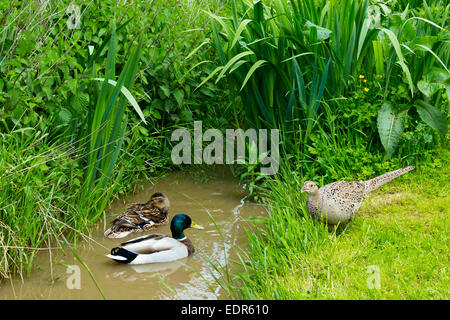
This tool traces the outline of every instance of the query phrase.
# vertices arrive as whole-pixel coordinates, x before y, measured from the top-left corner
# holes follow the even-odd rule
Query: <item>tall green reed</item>
[[[128,88],[132,88],[135,78],[137,72],[141,48],[141,38],[135,48],[131,50],[129,57],[121,73],[116,81],[115,71],[116,67],[115,58],[117,49],[115,23],[110,37],[104,78],[98,78],[95,74],[95,66],[93,69],[93,77],[92,81],[101,81],[100,89],[94,85],[93,95],[97,99],[90,99],[93,101],[87,117],[88,123],[86,134],[89,138],[88,151],[85,181],[83,187],[87,196],[96,185],[102,190],[107,187],[112,175],[114,167],[119,155],[123,141],[127,125],[127,116],[125,112],[126,103],[128,102],[132,105],[143,122],[146,123],[142,111],[130,92]]]
[[[319,1],[319,6],[314,0],[289,2],[280,0],[265,2],[233,1],[232,6],[232,13],[230,18],[219,17],[212,13],[207,13],[214,19],[213,32],[215,36],[215,47],[221,64],[205,79],[202,84],[216,76],[216,83],[226,77],[235,86],[244,106],[245,118],[244,122],[247,127],[281,128],[285,137],[288,151],[296,150],[299,144],[296,138],[296,131],[302,131],[303,142],[307,142],[318,116],[320,101],[325,97],[343,94],[348,85],[364,66],[364,60],[378,31],[370,28],[367,13],[368,1],[347,0],[343,1]]]

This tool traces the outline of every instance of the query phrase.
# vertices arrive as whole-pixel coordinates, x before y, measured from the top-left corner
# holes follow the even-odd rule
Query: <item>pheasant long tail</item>
[[[403,174],[415,169],[415,166],[410,166],[390,172],[387,173],[366,181],[365,194],[367,195],[371,192],[375,190],[388,182],[394,179]]]

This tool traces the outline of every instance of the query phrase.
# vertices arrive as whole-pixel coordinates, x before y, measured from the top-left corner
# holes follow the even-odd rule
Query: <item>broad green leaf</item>
[[[151,114],[154,118],[159,120],[160,118],[161,120],[161,115],[159,111],[155,109],[152,109],[151,112]]]
[[[168,97],[166,98],[170,97],[170,88],[166,85],[164,84],[159,87],[165,96],[166,97]],[[162,96],[161,98],[163,98]]]
[[[182,121],[186,121],[190,122],[193,121],[193,117],[192,112],[188,109],[186,109],[182,111],[181,110],[180,117]]]
[[[439,41],[439,37],[438,36],[424,35],[425,36],[416,37],[410,41],[409,42],[410,46],[416,46],[421,45],[429,47],[427,48],[432,48],[435,43]]]
[[[262,1],[258,0],[256,2],[255,0],[253,7],[254,15],[254,19],[256,23],[262,23],[264,20],[264,13]]]
[[[440,89],[444,89],[449,87],[448,82],[449,77],[449,73],[441,69],[435,69],[424,75],[423,79],[419,81],[417,85],[419,90],[426,96],[430,97],[434,94]]]
[[[64,124],[64,125],[69,123],[72,117],[72,116],[71,112],[67,109],[62,107],[58,114],[57,120],[57,124],[59,125]]]
[[[274,114],[270,112],[264,103],[263,99],[260,94],[258,88],[255,88],[254,91],[255,96],[257,101],[257,103],[260,109],[262,114],[263,114],[264,118],[268,123],[273,124],[274,122],[273,115]]]
[[[422,120],[428,125],[435,130],[444,138],[447,132],[447,122],[446,118],[439,109],[427,103],[422,100],[417,100],[415,104],[417,110]]]
[[[10,99],[10,104],[14,106],[17,104],[20,98],[23,94],[21,90],[19,88],[13,87],[8,90],[7,95]]]
[[[81,114],[86,111],[85,110],[89,104],[89,95],[83,92],[78,92],[70,99],[71,105],[70,105],[77,114]]]
[[[212,21],[212,23],[213,31],[216,42],[216,44],[218,49],[220,61],[223,64],[225,64],[225,56],[222,47],[218,31],[216,25],[214,21]]]
[[[294,59],[293,62],[293,78],[294,76],[297,83],[299,94],[299,99],[301,106],[305,109],[303,110],[307,111],[306,94],[304,82],[300,68],[296,59]]]
[[[314,109],[316,113],[319,106],[320,101],[322,98],[324,91],[327,77],[329,68],[331,61],[331,57],[328,61],[323,74],[322,77],[321,82],[317,96],[314,108]]]
[[[147,136],[149,135],[149,131],[144,127],[142,126],[137,127],[139,128],[139,130],[143,135]]]
[[[386,152],[386,158],[390,158],[393,153],[402,134],[404,129],[404,125],[408,110],[403,111],[399,112],[395,111],[391,103],[386,101],[381,107],[378,112],[377,123],[378,130],[381,142]]]
[[[344,67],[344,79],[348,79],[347,78],[350,74],[350,72],[353,60],[356,38],[356,25],[357,24],[353,23],[352,31],[348,45],[347,50]]]
[[[178,104],[181,105],[182,101],[183,103],[184,95],[184,91],[180,89],[176,89],[173,93],[174,96]]]
[[[413,96],[414,92],[414,86],[411,75],[409,69],[405,63],[403,63],[405,62],[400,60],[396,62],[401,66],[401,67],[407,78],[410,88],[411,92],[411,96]]]
[[[397,55],[399,58],[399,60],[404,60],[400,45],[400,44],[397,38],[394,33],[390,30],[389,29],[381,28],[382,31],[387,34],[395,50]]]

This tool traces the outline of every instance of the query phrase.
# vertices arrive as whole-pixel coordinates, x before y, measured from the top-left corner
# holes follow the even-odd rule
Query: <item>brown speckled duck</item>
[[[170,203],[167,197],[162,193],[158,192],[153,194],[147,203],[139,204],[138,203],[130,204],[122,214],[112,221],[112,226],[104,232],[105,237],[112,238],[122,238],[132,233],[147,231],[151,230],[160,225],[168,223],[168,214]]]

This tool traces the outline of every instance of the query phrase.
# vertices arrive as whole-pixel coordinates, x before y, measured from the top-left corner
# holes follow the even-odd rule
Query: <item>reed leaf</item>
[[[246,84],[249,79],[253,74],[256,70],[257,69],[267,62],[266,60],[258,60],[258,61],[254,63],[248,72],[244,80],[240,89],[241,91],[245,86]]]
[[[89,149],[87,161],[85,181],[83,187],[85,194],[89,194],[96,184],[102,188],[104,188],[110,180],[115,163],[117,160],[121,147],[127,122],[124,114],[126,101],[131,104],[143,122],[146,123],[143,113],[130,91],[127,89],[133,86],[135,76],[140,56],[141,40],[132,52],[119,77],[118,81],[114,80],[115,74],[115,55],[117,50],[115,25],[114,22],[108,51],[106,64],[105,77],[94,77],[93,80],[98,81],[102,83],[95,107],[93,109],[93,115],[88,117],[93,120],[90,124],[88,133],[89,139]],[[121,92],[124,98],[119,97]]]
[[[411,95],[412,97],[414,94],[414,86],[410,72],[408,67],[406,64],[404,57],[402,53],[400,44],[398,39],[395,35],[391,30],[385,28],[381,28],[382,31],[387,34],[398,58],[397,62],[401,67],[406,76],[410,87]]]

